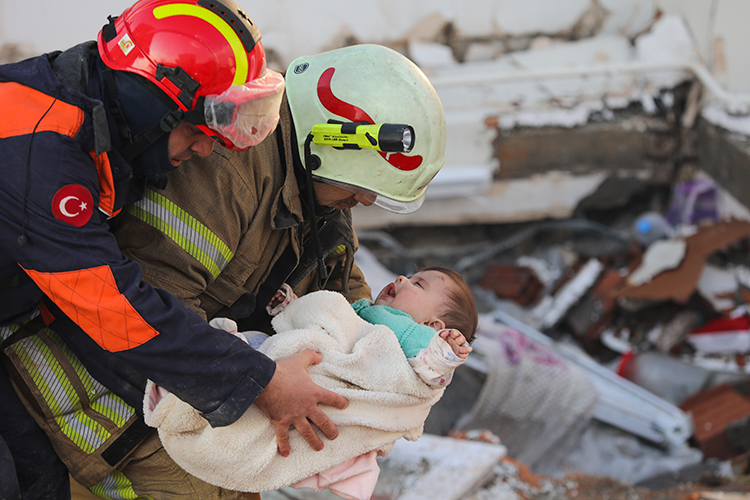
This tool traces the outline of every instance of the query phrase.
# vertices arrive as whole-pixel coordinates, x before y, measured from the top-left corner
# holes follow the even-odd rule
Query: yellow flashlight
[[[415,136],[414,129],[410,125],[386,123],[382,124],[356,123],[341,123],[330,121],[326,124],[315,124],[312,129],[313,143],[320,146],[329,146],[339,149],[373,149],[385,152],[408,153],[414,148]]]

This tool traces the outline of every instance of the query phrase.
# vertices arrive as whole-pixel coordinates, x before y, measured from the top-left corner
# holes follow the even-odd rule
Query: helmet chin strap
[[[162,91],[146,79],[139,79],[139,83],[169,108],[168,112],[155,122],[133,137],[132,131],[124,113],[119,89],[116,82],[114,70],[102,64],[102,73],[109,99],[109,109],[118,126],[123,145],[121,153],[128,163],[142,153],[150,146],[155,143],[163,136],[170,133],[184,120],[199,125],[204,124],[203,111],[203,97],[196,104],[195,109],[188,111],[183,111]],[[192,97],[194,90],[192,85],[188,87],[193,91],[188,93]]]
[[[312,154],[310,146],[313,138],[312,134],[308,134],[304,145],[305,163],[304,167],[307,183],[306,189],[308,205],[311,216],[311,233],[316,250],[316,254],[318,262],[319,280],[322,285],[328,279],[328,272],[326,268],[322,252],[317,224],[315,217],[315,198],[312,174],[312,170],[319,168],[320,164],[320,158]]]

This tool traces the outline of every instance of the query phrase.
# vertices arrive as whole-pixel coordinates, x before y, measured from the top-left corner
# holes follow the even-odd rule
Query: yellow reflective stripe
[[[209,23],[221,33],[227,41],[233,51],[235,58],[235,65],[236,69],[233,81],[234,85],[241,85],[245,84],[248,76],[249,69],[248,57],[243,44],[239,37],[224,19],[216,14],[205,8],[196,5],[182,4],[170,4],[156,7],[153,11],[155,18],[159,19],[179,15],[185,15],[199,18]]]
[[[335,257],[342,254],[346,251],[346,246],[342,244],[343,245],[340,245],[335,249],[327,256],[330,258]]]
[[[31,375],[35,385],[40,391],[62,431],[69,439],[85,452],[91,454],[111,436],[101,425],[83,413],[81,402],[61,368],[43,341],[36,336],[32,336],[18,342],[12,346]]]
[[[72,415],[68,415],[69,412],[55,416],[59,423],[62,419],[70,425],[70,430],[76,435],[85,440],[86,444],[94,447],[91,453],[105,442],[111,435],[103,426],[83,413],[83,404],[78,395],[75,391],[71,382],[47,345],[38,336],[33,336],[28,339],[33,341],[44,357],[55,379],[59,382],[72,406],[75,413]],[[74,438],[70,436],[69,437],[75,442]]]
[[[91,408],[110,419],[119,427],[123,426],[132,416],[136,411],[117,396],[109,392],[109,390],[92,377],[77,357],[54,331],[48,329],[43,329],[50,339],[55,342],[62,351],[73,368],[82,384],[85,388],[89,397]]]
[[[131,483],[122,472],[115,470],[98,484],[90,488],[90,491],[105,500],[154,500],[146,495],[138,495],[134,490]]]
[[[106,393],[91,403],[91,408],[110,419],[119,427],[123,427],[135,412],[134,409],[113,393]]]
[[[162,232],[174,241],[184,250],[198,261],[216,278],[234,255],[227,245],[205,226],[196,219],[168,199],[148,188],[144,198],[132,205],[127,206],[126,210],[134,216]]]
[[[88,372],[77,358],[59,336],[52,330],[45,328],[43,330],[48,336],[61,349],[73,368],[85,389],[90,399],[93,400],[97,395],[107,391],[107,389],[90,376]]]

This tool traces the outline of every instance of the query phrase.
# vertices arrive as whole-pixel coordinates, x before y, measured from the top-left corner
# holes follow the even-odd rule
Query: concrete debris
[[[725,353],[729,354],[750,352],[750,316],[741,313],[738,317],[722,316],[708,321],[688,334],[687,340],[699,353],[716,354]]]
[[[580,301],[577,305],[572,308],[566,319],[570,332],[581,344],[585,346],[600,339],[602,334],[611,324],[615,317],[617,305],[616,300],[616,291],[624,279],[623,273],[613,269],[605,269],[597,283]]]
[[[686,243],[684,240],[676,239],[674,240],[656,241],[647,249],[639,266],[628,276],[626,280],[629,287],[638,287],[653,280],[654,277],[666,271],[678,268],[685,256],[686,252]]]
[[[676,184],[662,214],[651,204],[644,210],[614,217],[618,231],[582,218],[521,225],[500,239],[458,255],[452,263],[426,260],[423,265],[444,264],[458,269],[481,288],[474,293],[492,310],[482,321],[474,353],[460,370],[426,422],[426,432],[470,439],[499,439],[512,457],[535,471],[549,471],[559,479],[568,471],[615,463],[610,446],[600,437],[588,439],[597,452],[579,450],[593,425],[605,425],[618,432],[616,450],[629,458],[612,470],[587,470],[631,482],[644,481],[657,474],[669,475],[703,463],[705,450],[717,457],[698,429],[706,423],[688,405],[691,397],[724,383],[733,388],[750,380],[750,319],[744,325],[739,318],[750,318],[750,276],[745,260],[750,234],[750,223],[721,213],[721,198],[710,183],[687,182]],[[496,467],[496,478],[469,498],[546,498],[539,490],[510,487]],[[731,435],[736,447],[727,456],[735,457],[749,447],[740,437],[750,429],[750,417],[740,413],[722,427],[722,436]],[[653,239],[636,239],[638,214],[660,215],[647,219],[668,225]],[[614,213],[605,196],[598,203],[590,203],[579,214]],[[619,448],[628,435],[633,449],[644,446],[659,450],[652,458]],[[631,183],[625,202],[642,199],[650,188]],[[390,230],[408,248],[407,231]],[[569,373],[551,372],[553,366],[568,366]],[[408,231],[411,238],[420,241],[425,233]],[[588,405],[575,406],[594,394]],[[408,249],[412,258],[420,254]]]
[[[533,270],[527,267],[518,266],[492,266],[488,269],[484,278],[480,281],[479,286],[493,291],[498,298],[507,299],[512,300],[525,307],[536,304],[541,297],[544,287],[542,282]]]
[[[694,437],[698,446],[703,451],[704,456],[725,459],[738,455],[742,450],[733,448],[734,443],[729,440],[727,434],[727,429],[731,424],[750,417],[750,398],[740,393],[728,384],[723,384],[698,393],[690,397],[680,405],[682,409],[691,413],[695,423],[695,430]]]
[[[697,285],[697,293],[703,298],[711,304],[712,308],[718,312],[725,313],[729,313],[737,306],[734,298],[738,291],[738,283],[733,269],[724,269],[714,265],[707,264],[702,272]]]
[[[391,453],[384,459],[380,459],[381,475],[384,479],[379,481],[373,495],[373,499],[446,500],[458,500],[479,487],[485,482],[495,466],[508,452],[503,445],[484,442],[461,440],[425,434],[414,442],[402,440],[397,441]],[[403,471],[410,471],[409,477],[403,478]],[[397,471],[396,476],[390,471]]]
[[[484,380],[471,405],[450,427],[459,431],[488,430],[499,437],[512,456],[530,466],[534,466],[563,450],[566,439],[589,420],[597,403],[598,391],[583,369],[570,362],[550,347],[536,342],[514,328],[498,323],[483,321],[467,371]],[[452,391],[470,392],[473,387],[463,379],[458,380],[454,378]],[[429,418],[425,429],[433,428]],[[441,406],[451,404],[448,398]]]
[[[705,266],[706,258],[712,254],[750,236],[750,222],[744,221],[732,220],[698,228],[695,234],[680,240],[685,246],[685,253],[679,266],[663,271],[646,282],[629,283],[619,294],[620,298],[653,301],[660,301],[673,300],[684,305],[695,291]]]
[[[542,324],[544,328],[549,328],[557,324],[571,307],[580,300],[583,295],[589,290],[598,279],[604,268],[601,262],[596,259],[591,259],[584,264],[574,277],[564,284],[554,297],[550,309],[546,311],[542,319]]]

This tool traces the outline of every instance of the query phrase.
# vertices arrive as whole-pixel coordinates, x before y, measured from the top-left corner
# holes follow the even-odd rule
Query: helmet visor
[[[399,201],[374,192],[368,189],[353,185],[320,177],[313,175],[314,180],[332,185],[350,192],[362,199],[367,201],[383,209],[399,214],[408,214],[412,213],[421,207],[425,198],[426,190],[416,199],[409,201]]]
[[[243,150],[256,145],[263,141],[275,128],[279,119],[279,110],[285,85],[284,78],[280,73],[266,68],[260,77],[241,85],[233,85],[220,95],[207,96],[204,105],[204,112],[207,127],[221,136],[231,149]]]

